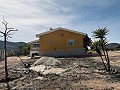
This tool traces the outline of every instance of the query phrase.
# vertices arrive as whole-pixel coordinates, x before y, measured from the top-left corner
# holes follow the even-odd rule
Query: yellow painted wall
[[[74,48],[83,48],[83,40],[84,36],[81,34],[82,35],[74,33],[63,30],[59,30],[57,31],[56,31],[46,34],[40,36],[40,51],[55,51],[55,47],[57,51],[58,50],[62,50]],[[74,46],[68,46],[67,43],[67,41],[70,39],[74,40]],[[53,40],[53,44],[49,44],[51,43],[48,41]],[[63,37],[62,35],[63,33]]]
[[[30,50],[31,52],[32,50],[32,43],[29,44]]]

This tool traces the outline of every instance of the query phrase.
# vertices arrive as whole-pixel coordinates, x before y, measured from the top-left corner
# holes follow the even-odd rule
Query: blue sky
[[[11,41],[20,41],[29,42],[29,41],[37,39],[35,36],[35,35],[45,31],[48,31],[50,27],[54,28],[61,27],[70,29],[86,33],[92,38],[92,32],[100,27],[107,27],[109,30],[109,34],[107,37],[109,42],[116,42],[120,43],[120,18],[120,0],[0,0],[0,19],[2,22],[3,14],[4,16],[4,17],[9,24],[8,26],[11,27],[13,27],[19,30],[20,31],[15,32],[11,39],[8,40]],[[4,31],[4,27],[2,23],[0,22],[0,31]],[[2,36],[1,38],[0,36],[0,40],[3,40]]]

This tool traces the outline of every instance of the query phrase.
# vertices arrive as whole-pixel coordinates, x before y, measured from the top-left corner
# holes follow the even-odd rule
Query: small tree
[[[97,52],[101,59],[105,69],[107,72],[107,67],[105,62],[102,56],[101,47],[101,41],[99,40],[100,41],[96,41],[92,43],[92,45],[93,49]]]
[[[29,48],[28,45],[21,45],[18,47],[19,53],[19,55],[26,55],[24,56],[28,55]]]
[[[87,34],[86,35],[83,40],[83,45],[86,53],[88,50],[88,46],[91,46],[92,42],[91,38],[89,38]]]
[[[101,28],[97,29],[94,31],[93,32],[93,37],[98,39],[97,43],[98,42],[100,42],[96,44],[98,45],[96,46],[98,50],[99,49],[99,51],[102,51],[101,54],[103,53],[105,60],[105,61],[101,58],[107,71],[110,72],[110,62],[108,52],[106,46],[107,44],[106,39],[107,41],[106,35],[108,34],[108,30],[105,26],[105,28]],[[106,60],[107,65],[104,63]],[[101,56],[97,51],[96,52]],[[98,48],[99,46],[100,48]]]
[[[6,42],[8,38],[13,38],[10,36],[13,35],[9,33],[13,31],[18,31],[16,29],[12,28],[8,28],[8,24],[4,19],[4,17],[2,22],[5,27],[5,31],[4,32],[0,31],[0,33],[3,35],[0,37],[4,37],[4,44],[5,54],[4,58],[5,56],[5,71],[6,77],[5,75],[6,81],[8,80],[8,76],[7,63],[7,55]]]

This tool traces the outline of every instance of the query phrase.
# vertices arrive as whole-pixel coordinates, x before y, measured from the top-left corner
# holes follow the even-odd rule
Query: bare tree
[[[18,30],[13,28],[8,28],[8,22],[5,21],[3,16],[3,21],[2,22],[5,27],[5,28],[4,32],[0,31],[0,33],[3,35],[0,37],[4,37],[4,44],[5,56],[4,55],[5,59],[4,57],[5,61],[5,75],[6,81],[9,79],[8,76],[7,63],[7,55],[6,42],[8,38],[12,38],[11,35],[14,35],[9,32],[16,31]]]

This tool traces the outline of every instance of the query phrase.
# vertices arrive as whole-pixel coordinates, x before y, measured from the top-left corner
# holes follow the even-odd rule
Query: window
[[[51,41],[50,39],[49,44],[53,44],[54,43],[52,39]]]
[[[74,46],[74,40],[68,40],[67,43],[68,46]]]
[[[32,44],[32,48],[39,48],[39,42],[36,42]]]

